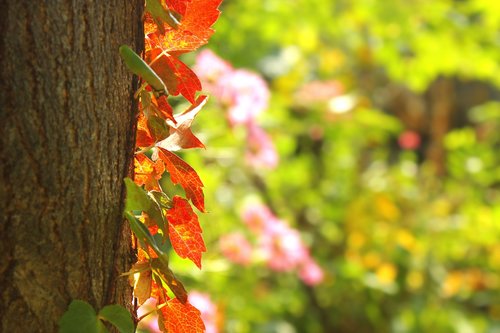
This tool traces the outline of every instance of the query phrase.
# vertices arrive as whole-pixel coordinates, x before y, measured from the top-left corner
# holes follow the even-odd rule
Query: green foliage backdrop
[[[249,68],[266,78],[271,91],[269,106],[256,120],[272,139],[280,159],[275,168],[253,168],[245,161],[245,150],[249,143],[245,130],[227,123],[228,102],[213,96],[209,109],[198,117],[200,137],[210,149],[183,156],[199,172],[207,190],[207,216],[200,216],[208,249],[200,273],[178,259],[171,265],[190,279],[190,287],[208,293],[218,307],[217,326],[223,332],[500,332],[500,155],[500,105],[497,87],[500,82],[500,3],[486,0],[443,1],[303,0],[289,1],[225,0],[210,48],[236,68]],[[259,243],[243,221],[244,208],[255,201],[270,207],[275,215],[300,232],[300,237],[324,272],[323,281],[314,287],[303,282],[296,272],[274,272],[255,254],[250,264],[238,265],[224,256],[219,241],[226,235],[237,231],[253,244]],[[318,91],[327,86],[325,96]]]

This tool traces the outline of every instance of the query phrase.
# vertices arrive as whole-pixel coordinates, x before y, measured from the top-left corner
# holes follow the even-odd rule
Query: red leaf
[[[218,8],[222,0],[200,0],[196,1],[190,2],[187,7],[178,30],[183,30],[189,32],[189,34],[185,34],[184,39],[188,44],[191,42],[192,46],[196,40],[199,43],[196,48],[208,42],[208,40],[214,31],[211,27],[216,21],[221,13]]]
[[[168,104],[167,97],[163,95],[157,99],[153,96],[152,95],[152,100],[155,105],[156,105],[157,109],[159,112],[158,116],[160,116],[164,119],[169,119],[175,122],[175,118],[173,116],[173,110],[169,103]]]
[[[167,6],[176,12],[182,15],[184,15],[186,10],[187,5],[193,0],[166,0]]]
[[[159,43],[162,50],[170,52],[182,53],[194,50],[207,43],[214,31],[211,27],[219,17],[220,13],[218,7],[223,0],[208,0],[186,1],[172,1],[171,7],[177,9],[178,12],[183,15],[180,21],[180,25],[175,29],[165,23],[163,29],[166,33],[159,33],[153,19],[150,15],[146,15],[145,20],[145,33],[149,38],[158,39],[155,43]]]
[[[171,125],[170,130],[170,135],[165,139],[157,143],[156,145],[170,151],[176,151],[181,149],[196,148],[206,148],[203,144],[192,132],[190,128],[193,121],[207,100],[207,96],[200,96],[193,105],[180,115],[176,117],[177,124]]]
[[[159,318],[159,326],[162,332],[175,333],[201,333],[205,332],[205,326],[201,317],[201,312],[188,302],[183,304],[177,299],[175,298],[168,301],[165,306],[161,308]]]
[[[167,217],[169,225],[168,231],[171,243],[174,249],[179,256],[183,258],[187,258],[191,260],[201,269],[201,257],[203,252],[206,252],[206,248],[203,239],[201,235],[202,231],[196,214],[192,209],[188,201],[178,196],[174,196],[173,201],[173,207],[167,211]]]
[[[134,168],[134,182],[138,185],[145,185],[145,189],[148,191],[152,190],[161,191],[158,181],[161,177],[165,170],[164,164],[161,160],[153,161],[143,154],[136,154],[134,161],[135,170]]]
[[[171,298],[169,298],[165,289],[162,285],[161,280],[157,275],[153,275],[153,279],[151,282],[151,297],[155,298],[157,300],[157,304],[162,303],[164,303]]]
[[[185,190],[187,198],[191,200],[194,206],[198,208],[202,212],[204,212],[204,196],[202,188],[203,184],[201,180],[193,168],[176,155],[158,146],[158,157],[163,160],[167,169],[170,174],[172,182],[176,184],[180,184]]]
[[[195,73],[174,55],[194,50],[207,43],[208,40],[214,31],[211,27],[215,22],[221,12],[217,9],[222,0],[200,0],[194,1],[178,0],[167,2],[168,6],[183,15],[179,26],[175,29],[167,24],[162,27],[161,32],[157,29],[155,22],[151,15],[146,15],[144,24],[146,36],[146,59],[151,67],[163,81],[167,87],[170,94],[174,96],[181,94],[191,103],[195,103],[195,95],[197,91],[201,90],[201,84]]]
[[[195,73],[186,65],[175,57],[165,52],[159,56],[160,49],[156,49],[150,52],[151,59],[151,67],[164,82],[170,94],[174,96],[181,94],[189,101],[193,104],[195,101],[195,94],[202,89],[201,83]]]
[[[140,113],[138,117],[137,126],[136,143],[136,147],[142,148],[144,147],[148,147],[154,144],[155,142],[149,130],[147,122],[147,118],[142,114],[144,113]]]

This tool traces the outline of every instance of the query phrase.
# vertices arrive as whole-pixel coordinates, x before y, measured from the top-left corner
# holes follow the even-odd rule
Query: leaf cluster
[[[205,211],[204,203],[203,184],[196,171],[173,152],[191,148],[204,148],[203,144],[192,132],[190,128],[196,116],[208,99],[206,95],[196,96],[201,89],[201,83],[195,73],[178,58],[181,54],[193,51],[206,43],[213,32],[211,26],[218,19],[221,0],[147,0],[144,14],[145,50],[141,56],[125,44],[120,47],[119,52],[127,68],[141,79],[142,83],[135,94],[138,101],[136,148],[134,159],[134,179],[125,178],[127,193],[124,215],[130,224],[138,254],[138,259],[129,272],[123,274],[129,277],[138,305],[142,305],[147,299],[155,298],[160,329],[165,332],[204,332],[205,328],[199,311],[189,303],[186,289],[170,268],[168,252],[171,247],[181,258],[191,259],[201,270],[201,258],[206,249],[197,215],[193,210],[191,204],[201,212]],[[120,332],[134,332],[134,326],[129,316],[125,320],[124,309],[116,305],[106,306],[97,315],[90,305],[82,301],[74,301],[60,321],[61,332],[107,332],[102,321],[107,321],[117,327]],[[162,188],[158,180],[168,173],[173,184],[178,184],[184,189],[185,197],[168,195]],[[169,96],[182,96],[192,105],[184,111],[177,114],[169,102]]]

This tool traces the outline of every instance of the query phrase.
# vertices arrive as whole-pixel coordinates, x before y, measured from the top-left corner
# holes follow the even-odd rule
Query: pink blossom
[[[219,57],[215,53],[208,49],[205,49],[199,53],[196,58],[196,63],[194,67],[194,70],[199,78],[204,81],[208,81],[215,82],[221,77],[227,74],[232,72],[233,70],[230,64]]]
[[[238,233],[233,233],[222,236],[219,243],[220,248],[224,256],[231,261],[235,263],[243,265],[247,265],[250,263],[252,252],[252,246],[248,241],[242,234]]]
[[[211,300],[208,294],[207,294],[194,291],[189,294],[188,298],[189,302],[201,312],[201,317],[205,325],[205,333],[217,333],[218,331],[217,323],[218,317],[218,312],[217,307]]]
[[[256,234],[261,234],[264,230],[269,228],[277,219],[272,213],[269,208],[261,204],[253,204],[247,206],[244,211],[242,215],[243,220],[250,230]]]
[[[302,264],[299,271],[299,277],[303,280],[305,284],[313,286],[318,284],[322,282],[324,278],[324,273],[320,266],[311,258],[307,258]]]
[[[407,130],[402,133],[401,134],[398,139],[398,142],[401,148],[409,150],[413,150],[418,148],[420,145],[421,141],[420,137],[418,133],[414,131]]]
[[[277,223],[272,224],[271,228],[268,228],[266,233],[262,234],[260,238],[260,247],[262,251],[268,267],[276,271],[290,271],[296,268],[308,256],[308,252],[300,238],[300,233],[296,230],[292,229],[282,221],[278,221]]]
[[[273,143],[263,129],[252,123],[252,124],[248,126],[248,137],[247,135],[248,147],[246,157],[247,162],[252,166],[256,168],[260,168],[262,167],[271,169],[276,167],[279,160],[278,155]]]
[[[220,83],[232,88],[230,90],[232,101],[229,107],[229,121],[232,125],[241,124],[247,124],[255,119],[255,117],[268,108],[269,98],[269,90],[265,81],[258,74],[242,69],[234,71],[231,76],[224,76]]]
[[[228,107],[228,119],[232,125],[246,124],[255,120],[256,116],[267,109],[270,94],[267,84],[258,74],[242,69],[234,70],[230,64],[220,58],[209,50],[204,50],[198,54],[194,69],[203,84],[204,89],[210,92],[221,101],[220,102]]]

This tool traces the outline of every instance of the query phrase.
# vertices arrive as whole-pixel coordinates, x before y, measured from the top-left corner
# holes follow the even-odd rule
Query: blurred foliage
[[[259,122],[272,138],[281,159],[275,170],[254,169],[245,164],[244,148],[247,138],[241,130],[228,124],[224,106],[215,101],[197,119],[197,131],[208,148],[203,154],[184,154],[185,159],[200,173],[205,185],[208,214],[200,216],[208,249],[201,273],[179,259],[171,265],[191,280],[190,287],[209,293],[221,311],[221,332],[298,332],[396,332],[407,333],[436,332],[500,332],[500,105],[495,86],[500,84],[500,2],[485,0],[440,1],[312,0],[225,0],[211,48],[236,67],[244,67],[259,71],[268,80],[272,94],[269,110],[259,116]],[[294,273],[274,273],[262,265],[237,266],[223,257],[218,247],[220,237],[234,231],[247,232],[241,216],[245,203],[258,200],[270,206],[275,214],[298,229],[325,273],[325,281],[314,288],[303,284]],[[391,107],[395,87],[403,86],[424,106],[426,124],[416,128],[420,139],[412,149],[403,149],[402,136],[414,124]],[[462,104],[469,90],[459,91],[457,82],[479,81],[485,98]],[[317,98],[318,88],[307,91],[307,83],[336,81],[337,88],[329,88],[332,96]],[[438,78],[454,83],[452,92],[429,101]],[[451,101],[453,112],[443,124],[437,124],[440,98]],[[444,168],[439,170],[427,152],[436,146]],[[458,127],[455,118],[462,119]]]

